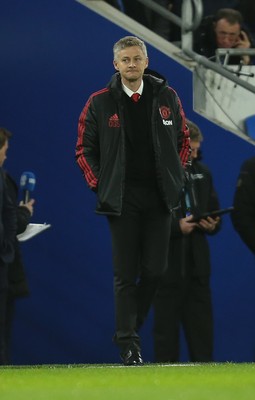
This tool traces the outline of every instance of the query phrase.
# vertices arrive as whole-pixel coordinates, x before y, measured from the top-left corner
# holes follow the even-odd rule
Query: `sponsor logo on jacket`
[[[120,126],[120,122],[119,117],[116,113],[110,117],[108,121],[108,126],[111,128],[119,128]]]
[[[162,119],[163,124],[167,126],[172,126],[173,124],[173,123],[172,119],[169,119],[171,114],[171,112],[170,108],[165,106],[161,106],[159,109],[160,114]]]
[[[199,173],[195,174],[191,173],[191,177],[193,180],[202,179],[204,178],[204,174],[203,173]]]

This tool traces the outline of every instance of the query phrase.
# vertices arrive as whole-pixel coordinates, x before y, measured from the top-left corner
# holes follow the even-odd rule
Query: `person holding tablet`
[[[207,235],[215,235],[220,230],[220,216],[209,216],[192,222],[194,215],[203,215],[207,212],[219,209],[219,201],[213,185],[212,175],[207,167],[199,161],[200,155],[200,147],[203,136],[198,126],[187,119],[187,124],[190,129],[191,165],[181,208],[175,211],[173,217],[169,253],[169,267],[161,282],[154,301],[154,327],[153,331],[155,356],[155,362],[179,362],[179,348],[180,328],[183,328],[189,352],[190,362],[209,362],[213,360],[213,320],[210,281],[210,256]]]

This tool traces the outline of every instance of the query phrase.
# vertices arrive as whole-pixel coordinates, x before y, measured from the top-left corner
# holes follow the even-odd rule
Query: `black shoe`
[[[139,366],[143,365],[143,361],[141,355],[141,353],[137,350],[130,350],[126,353],[121,355],[122,360],[124,365],[127,366]]]

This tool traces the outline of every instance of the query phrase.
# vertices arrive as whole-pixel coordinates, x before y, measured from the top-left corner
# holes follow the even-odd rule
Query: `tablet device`
[[[227,207],[229,208],[220,209],[208,212],[198,215],[194,215],[194,217],[190,220],[186,222],[199,222],[199,220],[204,219],[205,219],[208,217],[212,217],[212,218],[223,215],[227,213],[229,213],[233,211],[234,207]]]

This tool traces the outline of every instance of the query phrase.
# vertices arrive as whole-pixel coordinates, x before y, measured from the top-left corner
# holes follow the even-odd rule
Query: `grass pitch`
[[[166,365],[149,364],[141,367],[123,367],[119,365],[61,365],[26,367],[0,367],[0,400],[67,400],[77,399],[96,400],[100,399],[105,400],[148,400],[152,399],[169,400],[255,400],[255,364],[239,364],[225,363],[223,364],[204,364],[194,365],[190,364]]]

